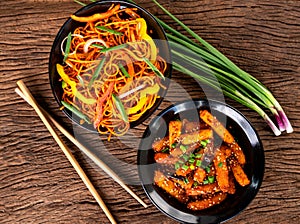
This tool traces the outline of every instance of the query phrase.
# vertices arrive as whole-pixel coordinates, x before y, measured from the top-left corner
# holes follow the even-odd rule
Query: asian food
[[[63,63],[55,65],[61,79],[63,92],[62,98],[62,102],[63,107],[73,112],[81,119],[81,123],[91,123],[98,132],[102,134],[108,134],[109,138],[113,135],[119,136],[125,134],[130,127],[130,123],[139,119],[148,109],[152,107],[159,96],[160,89],[165,87],[163,83],[164,77],[164,73],[167,68],[167,63],[159,54],[159,50],[151,36],[152,30],[148,29],[146,21],[138,15],[136,8],[121,8],[119,4],[112,4],[110,8],[105,12],[97,13],[88,17],[70,16],[73,20],[78,21],[80,25],[62,41],[61,46],[62,55],[64,56]]]
[[[190,121],[186,119],[180,120],[173,120],[169,122],[167,135],[163,138],[155,140],[152,145],[154,152],[154,159],[158,165],[154,175],[154,183],[171,197],[175,198],[186,206],[189,210],[203,210],[218,204],[225,200],[228,194],[235,194],[237,185],[244,187],[251,183],[243,169],[246,163],[246,158],[241,148],[236,141],[234,137],[224,126],[220,121],[207,110],[201,110],[199,113],[199,121]]]

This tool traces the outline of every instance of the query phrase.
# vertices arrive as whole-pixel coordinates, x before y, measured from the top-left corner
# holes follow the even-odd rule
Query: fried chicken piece
[[[204,199],[198,200],[191,202],[188,203],[187,207],[192,210],[202,210],[211,207],[211,206],[219,204],[226,199],[227,195],[227,193],[220,192],[210,196],[210,197]]]
[[[214,159],[213,161],[216,173],[216,177],[218,184],[220,188],[223,192],[228,192],[229,186],[229,173],[226,160],[226,156],[224,150],[224,148],[221,148],[216,150],[216,154]]]
[[[180,134],[181,136],[182,122],[180,121],[170,121],[169,126],[169,147],[171,148],[173,143],[179,140]]]
[[[177,199],[179,201],[183,203],[186,203],[188,199],[188,198],[185,193],[185,190],[178,186],[171,180],[165,176],[164,175],[163,173],[159,171],[155,171],[154,181],[156,185],[164,190],[173,197]]]
[[[250,181],[242,168],[240,164],[236,163],[232,163],[231,168],[233,174],[235,179],[241,186],[245,186],[251,183],[250,182]]]
[[[212,194],[217,192],[221,190],[220,189],[217,183],[215,181],[214,183],[208,184],[197,186],[188,190],[186,190],[186,194],[189,196],[195,196],[208,194]]]
[[[211,139],[213,136],[213,131],[210,129],[202,129],[204,130],[197,131],[190,133],[182,134],[180,138],[182,143],[182,144],[187,145],[192,144],[198,142],[200,142],[202,140]]]
[[[233,137],[227,129],[218,121],[216,117],[214,117],[211,113],[206,110],[202,110],[201,112],[200,110],[200,118],[214,130],[223,140],[225,142],[229,144],[233,143],[234,142],[234,138]]]

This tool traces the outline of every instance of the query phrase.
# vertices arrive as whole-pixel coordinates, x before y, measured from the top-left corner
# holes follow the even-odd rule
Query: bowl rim
[[[167,62],[169,59],[169,63],[167,63],[167,78],[163,85],[167,87],[163,92],[160,97],[156,99],[156,101],[152,107],[148,111],[152,108],[156,108],[152,112],[145,116],[142,115],[139,119],[130,123],[130,128],[137,126],[143,122],[151,116],[153,112],[158,109],[164,98],[167,92],[172,74],[172,56],[168,40],[166,33],[164,29],[156,19],[149,11],[142,7],[134,3],[121,0],[104,0],[100,1],[93,2],[87,5],[82,7],[75,12],[74,15],[77,15],[100,5],[113,4],[119,4],[125,7],[131,7],[136,8],[144,13],[153,21],[160,31],[165,41],[166,41],[167,49],[165,49],[167,57]],[[55,48],[60,42],[59,40],[66,26],[73,21],[71,17],[68,17],[67,19],[60,28],[56,35],[51,47],[50,54],[48,62],[48,74],[49,82],[52,93],[60,109],[62,105],[54,87],[54,80],[50,77],[54,76],[51,74],[52,68],[51,63],[55,54]],[[93,133],[98,133],[98,131],[85,122],[84,124],[80,124],[80,119],[74,114],[65,109],[60,110],[70,119],[72,123],[77,125]],[[146,112],[144,115],[148,113]]]
[[[204,224],[213,223],[222,223],[236,216],[250,204],[257,194],[261,186],[264,176],[265,162],[264,149],[260,138],[257,132],[251,123],[243,114],[233,107],[227,104],[215,100],[199,99],[192,100],[188,100],[182,101],[168,107],[159,113],[156,117],[152,119],[144,133],[140,142],[137,158],[138,171],[141,184],[149,200],[154,204],[156,208],[169,217],[181,223],[200,223]],[[148,164],[143,156],[145,157],[151,149],[142,149],[143,145],[143,140],[149,133],[151,125],[152,126],[161,119],[163,119],[163,116],[171,112],[182,113],[184,106],[192,106],[198,110],[202,107],[208,107],[213,110],[220,112],[230,118],[245,131],[245,128],[250,128],[251,132],[255,134],[256,146],[254,153],[260,158],[254,158],[260,162],[255,169],[257,173],[257,182],[253,191],[250,191],[251,195],[247,197],[247,201],[241,203],[241,206],[234,210],[233,214],[228,215],[223,217],[223,216],[214,217],[211,223],[211,216],[195,215],[181,211],[171,205],[162,198],[156,191],[153,184],[144,184],[143,170],[142,170],[140,165]],[[238,123],[233,117],[237,114],[238,119],[242,119],[243,123]],[[226,109],[224,114],[222,109]],[[250,187],[253,183],[251,181]],[[252,178],[254,175],[254,171],[253,173]]]

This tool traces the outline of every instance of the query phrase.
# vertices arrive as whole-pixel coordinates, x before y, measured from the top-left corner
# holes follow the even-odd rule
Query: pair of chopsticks
[[[61,131],[65,136],[91,159],[97,165],[112,178],[135,199],[146,208],[147,206],[118,176],[113,170],[112,170],[102,161],[94,154],[77,140],[52,117],[41,107],[38,104],[23,81],[21,80],[17,82],[18,88],[15,89],[16,93],[23,98],[26,102],[32,106],[41,119],[45,125],[72,165],[86,186],[102,209],[111,223],[115,224],[116,222],[104,202],[101,198],[93,185],[69,149],[62,140],[58,134],[49,121],[51,121],[57,129]]]

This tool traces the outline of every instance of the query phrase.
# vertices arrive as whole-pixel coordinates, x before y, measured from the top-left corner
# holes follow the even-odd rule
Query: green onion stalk
[[[224,55],[194,32],[155,0],[153,0],[154,3],[191,35],[196,41],[191,40],[188,36],[184,35],[171,27],[157,17],[156,19],[167,32],[173,59],[172,63],[174,69],[190,76],[203,83],[223,92],[226,96],[257,112],[266,122],[270,127],[276,136],[280,135],[283,130],[289,133],[293,132],[293,129],[286,115],[281,106],[272,94],[261,82],[251,75],[240,68]],[[277,127],[263,109],[268,109],[274,116],[279,127]],[[129,0],[127,1],[135,3],[133,2],[135,1]]]
[[[173,57],[173,61],[174,69],[189,75],[200,81],[204,81],[202,76],[190,70],[190,66],[193,66],[211,75],[214,75],[217,79],[221,88],[225,95],[252,109],[262,116],[263,118],[271,128],[275,135],[280,135],[281,131],[286,131],[288,134],[294,131],[286,115],[281,106],[269,90],[258,80],[248,73],[242,70],[223,54],[207,42],[194,32],[155,0],[152,1],[192,36],[199,44],[191,40],[186,36],[175,30],[160,20],[157,21],[169,32],[168,36]],[[264,108],[269,109],[276,119],[279,129],[277,127],[260,106]],[[217,87],[217,84],[212,82],[214,79],[205,78],[205,83],[213,87]],[[191,50],[193,52],[201,58],[196,61],[195,57],[188,57]],[[185,53],[181,50],[185,48]],[[181,66],[183,65],[190,65],[188,66]]]

